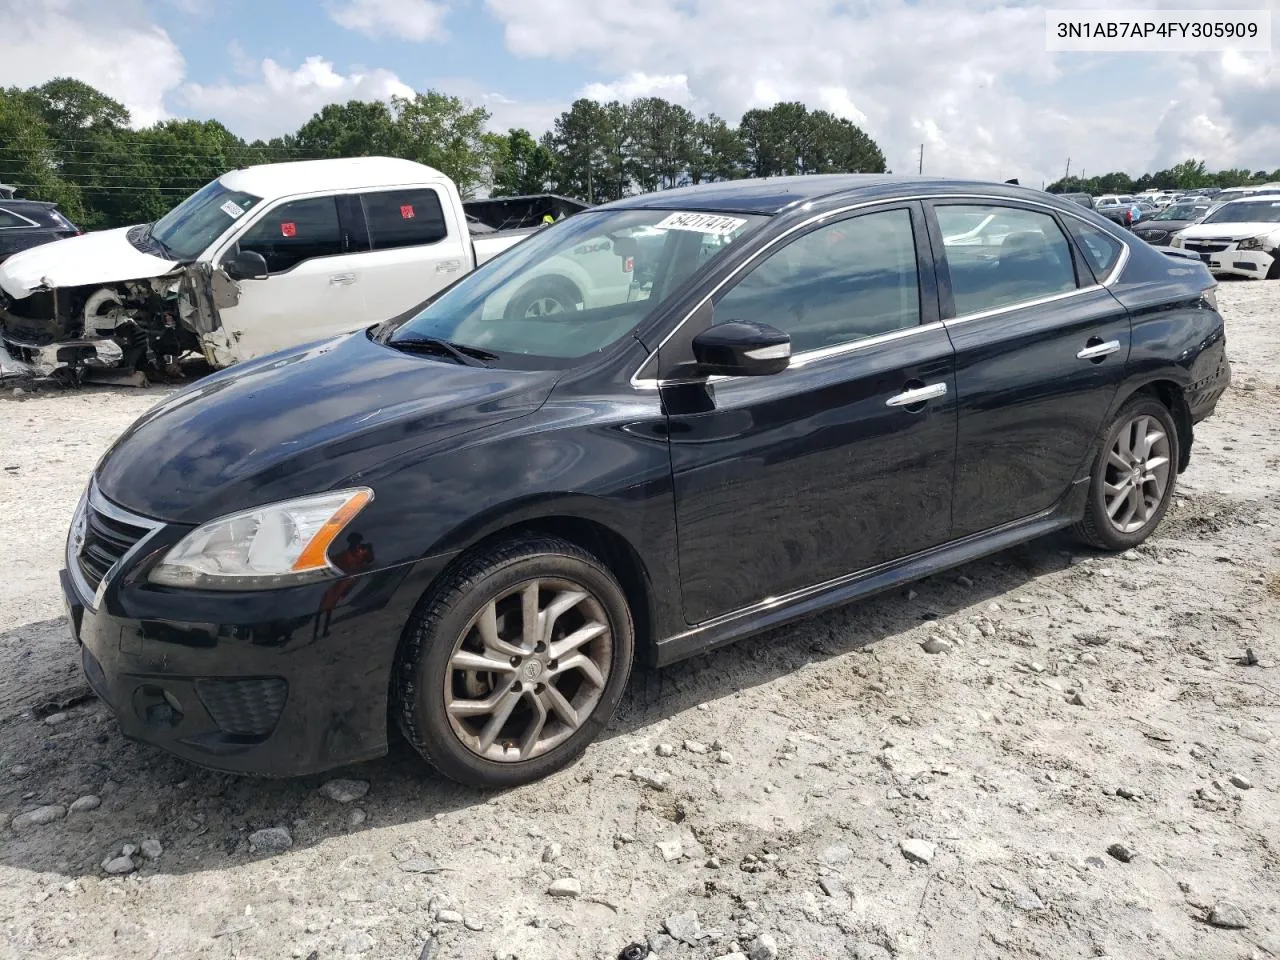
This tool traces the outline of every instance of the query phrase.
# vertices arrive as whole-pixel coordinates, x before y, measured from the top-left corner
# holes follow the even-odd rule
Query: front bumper
[[[439,558],[325,583],[271,591],[223,594],[149,587],[127,569],[110,571],[92,595],[70,540],[66,567],[60,575],[68,616],[89,685],[112,709],[125,736],[157,746],[197,765],[233,772],[269,776],[293,776],[322,771],[386,753],[388,696],[392,668],[404,625],[432,575],[444,564]],[[162,528],[140,548],[151,556],[168,538]],[[131,569],[137,572],[147,561],[141,557]]]
[[[77,339],[40,345],[6,337],[3,342],[11,356],[28,367],[33,376],[47,376],[60,368],[78,366],[101,369],[112,369],[120,366],[123,361],[123,351],[116,341],[98,338]]]
[[[1196,251],[1204,263],[1215,276],[1238,276],[1254,279],[1265,279],[1272,266],[1280,255],[1280,251],[1250,250],[1237,250],[1234,244],[1228,244],[1226,249],[1209,252]]]

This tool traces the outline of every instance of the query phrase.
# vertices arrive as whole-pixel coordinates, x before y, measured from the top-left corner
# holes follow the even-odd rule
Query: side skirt
[[[813,614],[818,614],[886,590],[892,589],[1070,526],[1082,517],[1089,484],[1086,480],[1075,483],[1063,502],[1051,510],[924,551],[908,557],[763,601],[706,622],[657,643],[655,666],[663,666]]]

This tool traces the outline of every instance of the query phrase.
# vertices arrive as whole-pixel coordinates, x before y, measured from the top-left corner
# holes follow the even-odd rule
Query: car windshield
[[[194,260],[235,221],[262,202],[261,198],[244,192],[231,190],[214,180],[189,197],[155,223],[151,229],[151,234],[174,259],[187,261]]]
[[[1179,203],[1170,205],[1152,219],[1157,220],[1186,220],[1193,219],[1206,208],[1203,204],[1199,206],[1189,203]]]
[[[766,220],[758,215],[623,209],[579,213],[524,241],[455,284],[410,318],[385,324],[373,333],[378,341],[408,349],[416,341],[444,341],[458,348],[485,352],[520,365],[561,366],[600,351],[624,337],[667,300],[699,269]]]
[[[1269,222],[1280,223],[1280,200],[1239,200],[1224,204],[1203,220],[1205,224],[1257,222]]]

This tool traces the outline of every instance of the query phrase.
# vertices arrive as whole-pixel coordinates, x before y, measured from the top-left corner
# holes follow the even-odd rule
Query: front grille
[[[1152,230],[1138,232],[1140,237],[1146,242],[1156,244],[1161,243],[1169,237],[1168,231]]]
[[[1185,247],[1199,253],[1217,253],[1227,249],[1229,242],[1211,241],[1185,241]]]
[[[227,735],[260,738],[267,736],[274,730],[287,698],[288,687],[286,679],[276,677],[227,680],[199,679],[195,684],[198,696],[219,729]]]
[[[80,572],[91,589],[95,591],[110,568],[150,531],[149,527],[128,523],[119,515],[109,515],[98,509],[91,502],[86,504],[86,521],[84,542],[78,557]]]

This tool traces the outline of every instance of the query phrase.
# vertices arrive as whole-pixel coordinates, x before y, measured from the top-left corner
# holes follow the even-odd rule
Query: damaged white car
[[[1231,201],[1215,209],[1197,223],[1177,233],[1170,241],[1171,245],[1196,253],[1215,276],[1237,276],[1255,279],[1280,280],[1280,193],[1255,195]]]
[[[97,232],[48,244],[17,254],[0,264],[0,334],[8,354],[34,374],[145,383],[145,375],[180,376],[180,361],[195,354],[215,368],[395,317],[551,221],[571,214],[586,205],[550,195],[477,202],[473,213],[461,199],[455,184],[441,172],[409,160],[373,157],[264,165],[231,171],[201,189],[155,223]]]

